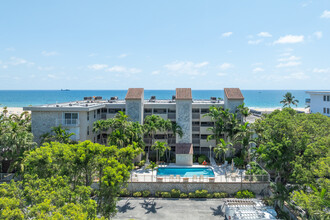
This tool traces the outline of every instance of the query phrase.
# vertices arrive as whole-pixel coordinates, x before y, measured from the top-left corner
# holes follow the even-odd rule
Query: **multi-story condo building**
[[[310,113],[320,113],[327,116],[330,116],[330,91],[310,91],[306,92],[310,95],[310,99],[306,99],[306,104],[309,104],[310,108]]]
[[[215,147],[215,140],[207,141],[207,136],[211,134],[208,128],[213,127],[213,123],[209,117],[203,117],[209,110],[210,106],[220,106],[227,109],[231,112],[235,112],[237,106],[243,103],[244,98],[239,88],[225,88],[224,91],[225,96],[223,100],[212,97],[207,100],[199,100],[193,99],[191,89],[189,88],[177,88],[176,93],[171,99],[165,100],[157,100],[154,95],[148,100],[144,99],[144,88],[129,88],[124,101],[120,100],[116,97],[112,97],[108,100],[102,99],[102,97],[85,97],[83,101],[27,107],[23,110],[31,111],[32,121],[32,130],[36,142],[40,142],[40,136],[47,132],[51,132],[51,127],[61,125],[76,134],[72,138],[77,141],[81,141],[90,140],[94,142],[100,142],[107,138],[107,132],[95,135],[92,131],[94,122],[98,120],[103,120],[114,117],[120,111],[125,112],[133,121],[137,121],[142,124],[146,116],[151,115],[158,115],[164,119],[168,119],[180,125],[183,131],[183,137],[175,136],[170,133],[168,136],[163,133],[159,132],[155,135],[155,139],[159,141],[166,141],[173,151],[177,143],[192,143],[196,153],[208,150],[210,146]],[[151,146],[151,138],[146,136],[144,140],[147,146]]]

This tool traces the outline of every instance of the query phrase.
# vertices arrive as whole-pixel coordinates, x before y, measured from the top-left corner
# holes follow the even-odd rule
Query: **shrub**
[[[119,193],[121,197],[126,197],[130,195],[130,193],[127,188],[122,188]]]
[[[168,192],[163,192],[161,193],[162,197],[163,198],[171,198],[171,194]]]
[[[188,196],[190,198],[196,198],[196,197],[195,193],[189,193]]]
[[[204,160],[207,162],[209,162],[209,160],[207,156],[205,155],[200,155],[198,158],[198,163],[201,164],[205,161]]]
[[[243,167],[244,165],[244,160],[241,158],[237,157],[236,156],[233,160],[235,164],[236,167]]]
[[[206,198],[213,198],[213,194],[209,193],[206,195]]]
[[[144,197],[148,197],[150,195],[150,191],[146,190],[142,192],[142,196]]]
[[[208,191],[206,190],[196,190],[195,193],[196,198],[206,198],[208,193]]]
[[[187,198],[189,196],[185,193],[181,193],[180,196],[180,198]]]
[[[181,194],[180,190],[174,189],[172,189],[171,192],[171,197],[174,198],[179,198],[180,196],[180,192]]]
[[[163,192],[160,191],[156,191],[155,194],[156,197],[161,197],[161,193]]]
[[[216,198],[227,198],[228,196],[228,194],[227,193],[215,192],[217,193],[213,193],[213,197]]]
[[[255,198],[255,194],[252,192],[248,190],[241,190],[243,191],[239,191],[235,194],[235,198]]]
[[[145,164],[145,160],[141,160],[138,164],[138,166],[143,167]]]
[[[250,162],[249,164],[251,168],[248,170],[246,172],[247,175],[265,175],[268,173],[263,169],[255,162]]]
[[[142,195],[142,193],[140,192],[135,192],[134,194],[133,192],[133,197],[141,197]]]

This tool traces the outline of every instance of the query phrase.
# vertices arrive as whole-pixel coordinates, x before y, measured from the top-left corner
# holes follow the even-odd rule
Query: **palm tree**
[[[68,129],[64,128],[60,125],[51,128],[51,133],[46,133],[40,136],[41,140],[41,143],[56,141],[62,143],[69,144],[75,142],[71,140],[71,136],[75,135],[75,133],[72,133],[68,132]]]
[[[211,106],[209,110],[209,113],[207,113],[202,117],[210,117],[212,122],[214,123],[214,126],[208,129],[208,130],[212,131],[213,134],[208,136],[207,139],[207,141],[214,139],[216,140],[216,146],[218,143],[218,141],[223,133],[225,129],[225,124],[228,120],[230,114],[228,110],[229,109],[225,110],[221,107]]]
[[[299,102],[299,100],[295,99],[295,96],[292,96],[292,93],[288,92],[283,96],[285,98],[281,101],[279,102],[284,105],[282,106],[284,107],[288,106],[290,109],[291,105],[290,107],[291,104],[297,106]]]
[[[223,154],[223,162],[225,162],[226,156],[227,151],[230,150],[230,146],[232,146],[232,143],[231,142],[227,142],[223,139],[221,137],[220,142],[214,149],[214,154],[215,152],[216,156],[219,156],[219,161],[220,159],[220,155]]]
[[[247,121],[246,123],[242,125],[239,127],[239,131],[234,137],[235,143],[239,143],[242,145],[244,152],[247,152],[248,154],[248,162],[250,162],[250,146],[253,142],[255,145],[255,142],[253,138],[252,137],[253,133],[249,126],[249,124]]]
[[[145,120],[144,118],[144,123],[143,127],[144,127],[145,134],[148,134],[148,136],[151,136],[152,140],[151,146],[152,145],[154,144],[154,137],[156,132],[162,130],[161,124],[160,121],[165,120],[160,117],[161,116],[155,115],[148,115],[150,116],[146,116]],[[148,147],[148,155],[150,155],[150,147]]]
[[[161,156],[163,156],[165,151],[170,149],[170,148],[167,144],[166,142],[161,142],[157,141],[152,145],[151,149],[152,147],[152,150],[156,150],[157,151],[156,158],[157,163],[158,161],[159,160]]]
[[[151,161],[148,167],[146,167],[152,169],[152,182],[153,180],[153,172],[157,167],[158,165],[156,163]]]
[[[247,117],[251,114],[248,107],[247,108],[243,102],[242,104],[237,107],[236,113],[239,113],[243,118],[243,123],[244,123]]]

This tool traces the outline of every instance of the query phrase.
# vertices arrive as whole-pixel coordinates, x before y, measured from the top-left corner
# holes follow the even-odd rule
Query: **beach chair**
[[[176,175],[176,181],[179,182],[180,182],[181,176],[180,175]]]
[[[189,178],[187,177],[183,177],[183,182],[189,182]]]
[[[193,179],[192,177],[193,182],[197,182],[197,175],[193,175]]]
[[[174,175],[170,175],[169,178],[170,182],[173,182],[174,180]]]
[[[214,183],[215,182],[215,178],[213,177],[209,177],[209,182],[213,182]]]
[[[163,178],[161,177],[157,177],[157,182],[163,182]]]
[[[202,175],[199,176],[200,182],[204,182],[204,176]]]

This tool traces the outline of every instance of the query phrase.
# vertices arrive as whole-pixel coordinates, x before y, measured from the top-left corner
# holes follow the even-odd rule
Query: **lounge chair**
[[[189,178],[187,177],[183,177],[183,182],[189,182]]]
[[[161,177],[157,177],[157,182],[163,182],[163,178]]]
[[[197,182],[197,175],[193,175],[193,180],[192,178],[193,182]]]
[[[169,178],[170,182],[173,182],[174,180],[174,175],[170,175]]]
[[[209,177],[208,180],[209,178],[209,182],[215,182],[215,178],[213,177]]]
[[[176,178],[177,182],[180,182],[181,176],[180,175],[176,175]]]
[[[204,182],[204,176],[202,175],[199,176],[200,182]]]

